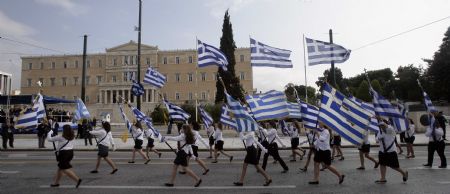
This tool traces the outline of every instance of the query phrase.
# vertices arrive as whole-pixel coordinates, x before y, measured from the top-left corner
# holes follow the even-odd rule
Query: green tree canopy
[[[288,101],[292,102],[296,102],[296,97],[294,92],[294,88],[297,90],[299,98],[304,101],[305,101],[305,88],[306,88],[308,96],[308,102],[312,103],[316,101],[316,89],[310,86],[306,87],[303,85],[295,85],[292,83],[290,83],[285,86],[285,93]]]

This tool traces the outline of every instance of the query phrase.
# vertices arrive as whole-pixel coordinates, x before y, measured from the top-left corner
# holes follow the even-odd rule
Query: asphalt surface
[[[62,193],[66,194],[75,193],[164,193],[215,193],[219,192],[236,193],[397,193],[450,193],[450,169],[438,169],[439,159],[436,153],[433,168],[423,168],[422,164],[426,161],[426,147],[416,147],[416,159],[405,159],[404,155],[399,155],[401,168],[409,170],[409,179],[407,183],[403,183],[401,175],[389,168],[387,172],[387,184],[379,185],[373,182],[379,178],[379,169],[373,169],[373,163],[366,159],[366,170],[362,171],[356,170],[359,165],[359,157],[356,149],[349,148],[343,149],[345,160],[332,162],[334,166],[346,176],[344,183],[339,186],[337,177],[327,170],[320,173],[320,185],[309,185],[308,183],[312,178],[313,164],[309,166],[308,172],[300,173],[298,168],[303,166],[305,161],[289,162],[290,151],[282,151],[281,155],[290,168],[288,174],[281,174],[282,169],[280,165],[272,163],[273,159],[269,159],[267,171],[272,177],[273,183],[267,187],[262,186],[265,179],[251,166],[249,166],[243,187],[235,187],[232,183],[238,180],[242,167],[244,152],[229,152],[236,158],[230,163],[227,158],[220,156],[219,163],[212,164],[210,159],[205,159],[209,154],[205,152],[200,152],[200,157],[204,159],[211,170],[208,175],[201,175],[202,169],[195,162],[191,161],[191,168],[202,178],[203,182],[199,188],[194,188],[194,180],[186,175],[177,175],[174,188],[165,187],[164,183],[168,181],[173,160],[175,155],[171,152],[164,152],[161,159],[152,153],[149,165],[144,165],[145,160],[136,156],[136,164],[127,164],[132,152],[110,152],[110,157],[118,164],[119,171],[113,175],[109,174],[112,169],[102,160],[98,175],[88,173],[94,168],[97,153],[93,151],[76,151],[72,163],[74,172],[83,179],[82,183],[79,189],[74,188],[75,183],[67,177],[63,176],[60,188],[49,188],[57,169],[56,163],[53,152],[37,151],[39,152],[18,151],[0,152],[0,193],[8,194],[21,193]],[[377,148],[372,148],[371,155],[376,157]],[[448,150],[445,155],[450,155]]]

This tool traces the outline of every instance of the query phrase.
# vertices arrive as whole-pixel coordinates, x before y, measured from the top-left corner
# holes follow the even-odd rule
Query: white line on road
[[[440,182],[438,182],[436,183],[443,184],[450,184],[450,181],[444,181]]]
[[[429,168],[431,167],[425,167],[421,166],[419,167],[415,167],[409,168],[407,169],[416,170],[450,170],[450,168],[438,168],[437,166],[435,167]]]
[[[21,171],[0,171],[0,174],[16,174],[20,172]]]
[[[127,186],[99,185],[89,185],[83,186],[83,185],[78,188],[85,189],[138,189],[161,190],[192,190],[196,189],[201,190],[215,190],[234,189],[245,190],[245,189],[249,190],[256,189],[293,189],[297,187],[294,185],[287,185],[265,186],[207,186],[203,187],[181,186],[172,187],[160,186]],[[59,188],[74,188],[74,185],[60,185]],[[46,185],[41,185],[40,188],[50,188],[50,186]]]

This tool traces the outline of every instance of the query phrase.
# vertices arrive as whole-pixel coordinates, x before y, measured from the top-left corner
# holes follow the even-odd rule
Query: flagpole
[[[306,52],[305,41],[305,37],[303,33],[303,49],[304,59],[304,63],[305,79],[305,102],[308,103],[307,85],[307,74],[306,69],[307,71],[306,62]]]
[[[198,122],[198,108],[197,110],[198,104],[198,94],[197,96],[198,90],[198,80],[197,76],[198,78],[197,72],[198,74],[198,65],[197,63],[195,66],[195,121]],[[196,41],[195,46],[196,44],[196,51],[194,52],[197,52],[197,62],[198,64],[198,39],[196,35]]]

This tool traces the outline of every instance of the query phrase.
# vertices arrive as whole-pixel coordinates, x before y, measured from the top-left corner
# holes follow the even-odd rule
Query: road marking
[[[246,190],[261,189],[294,189],[297,187],[294,185],[287,185],[265,186],[207,186],[203,187],[181,186],[172,187],[160,186],[123,186],[101,185],[82,185],[78,188],[81,189],[138,189],[161,190],[221,190],[228,189],[243,190],[248,189]],[[60,185],[59,188],[74,188],[74,185]],[[50,186],[48,185],[41,185],[40,188],[50,188]]]
[[[16,174],[20,172],[21,171],[0,171],[0,174]]]
[[[23,158],[29,156],[26,154],[8,154],[8,158]]]
[[[440,182],[438,182],[436,183],[443,184],[450,184],[450,181],[444,181]]]
[[[449,168],[438,168],[437,166],[435,167],[429,168],[431,167],[426,167],[420,166],[422,167],[415,167],[409,168],[407,169],[416,170],[450,170]]]

